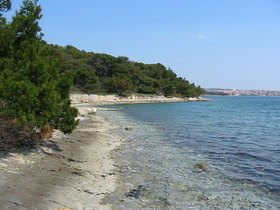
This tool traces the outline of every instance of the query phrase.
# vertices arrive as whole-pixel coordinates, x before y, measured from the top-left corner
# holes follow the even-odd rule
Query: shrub
[[[58,129],[66,133],[71,133],[78,123],[75,119],[78,113],[76,109],[70,106],[70,97],[69,93],[72,82],[69,74],[59,72],[60,68],[59,62],[53,57],[49,46],[44,43],[41,39],[42,35],[38,21],[41,17],[41,8],[37,4],[37,0],[25,0],[21,8],[13,18],[11,23],[2,22],[1,28],[8,32],[2,36],[0,42],[9,43],[9,46],[2,49],[3,45],[0,46],[0,52],[5,52],[0,54],[0,99],[2,108],[1,112],[7,117],[15,121],[16,125],[23,129],[36,129],[45,134],[47,127]]]

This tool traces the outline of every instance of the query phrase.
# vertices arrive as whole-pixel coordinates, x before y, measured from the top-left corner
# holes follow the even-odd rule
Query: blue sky
[[[83,50],[110,54],[116,56],[126,56],[135,61],[150,63],[162,63],[176,72],[178,76],[184,77],[193,82],[206,88],[214,87],[225,88],[280,90],[280,0],[78,0],[42,0],[38,2],[42,7],[43,17],[41,21],[45,40],[50,43],[62,45],[72,45]],[[20,5],[21,0],[13,0],[13,9]]]

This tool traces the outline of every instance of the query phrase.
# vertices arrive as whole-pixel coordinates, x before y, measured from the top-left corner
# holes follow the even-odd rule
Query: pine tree
[[[6,12],[6,11],[10,10],[11,6],[11,1],[9,0],[0,0],[0,18],[2,16],[1,12]]]
[[[67,74],[59,75],[59,64],[55,58],[51,56],[50,49],[42,40],[42,36],[41,29],[38,22],[41,17],[41,9],[36,0],[24,0],[23,5],[13,18],[11,23],[6,24],[2,24],[1,29],[0,42],[8,43],[8,46],[0,47],[0,100],[2,104],[2,109],[5,114],[15,119],[19,123],[25,125],[30,125],[41,130],[47,126],[59,129],[65,133],[70,133],[78,123],[75,119],[78,113],[76,109],[71,107],[69,94],[71,81]],[[7,31],[3,35],[2,31]]]
[[[130,92],[132,90],[133,86],[131,79],[122,77],[113,77],[110,82],[109,87],[111,92],[113,92],[113,91],[117,93],[119,93],[119,95],[123,95],[126,92]]]

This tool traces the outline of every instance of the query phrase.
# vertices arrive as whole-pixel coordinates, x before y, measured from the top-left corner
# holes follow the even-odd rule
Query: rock
[[[123,109],[121,108],[98,108],[98,110],[105,111],[119,111]]]
[[[88,115],[92,115],[96,114],[97,110],[97,108],[88,108],[86,109],[88,113]]]
[[[207,170],[208,169],[208,165],[206,163],[200,162],[195,164],[195,168],[202,170]]]
[[[142,190],[143,192],[144,187],[143,185],[139,185],[136,189],[132,189],[127,193],[126,194],[125,193],[126,197],[133,197],[138,199],[139,198],[141,197],[139,196],[143,196]]]
[[[133,129],[133,127],[132,126],[128,126],[124,128],[126,129],[125,130],[129,131]]]
[[[89,115],[93,115],[96,114],[97,108],[80,108],[79,110],[79,114],[80,116],[85,117]]]

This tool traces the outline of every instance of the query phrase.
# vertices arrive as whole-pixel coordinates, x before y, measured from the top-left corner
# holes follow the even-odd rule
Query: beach
[[[96,99],[96,96],[86,95],[78,99],[72,96],[74,106],[78,108],[80,124],[70,136],[55,131],[53,138],[46,140],[38,148],[0,152],[0,184],[1,188],[0,203],[0,209],[57,209],[61,208],[72,209],[132,209],[151,208],[172,209],[176,208],[211,209],[236,209],[245,208],[275,209],[279,208],[278,194],[260,184],[262,176],[258,177],[260,181],[251,179],[257,174],[247,174],[241,171],[234,158],[237,154],[230,151],[236,144],[237,138],[233,132],[231,137],[225,136],[225,129],[233,129],[231,125],[226,125],[228,110],[234,109],[241,99],[231,98],[218,98],[210,103],[159,103],[151,99],[149,104],[146,99],[139,101],[139,105],[130,105],[127,100],[113,100],[115,96]],[[246,162],[247,169],[254,170],[260,175],[260,167],[254,164],[265,164],[260,166],[266,168],[266,162],[257,161],[242,154],[237,157]],[[246,104],[251,102],[254,98],[242,98]],[[213,154],[219,154],[220,160],[213,159]],[[271,182],[271,187],[277,187],[277,182]],[[211,152],[221,146],[221,151]],[[227,138],[233,146],[228,146]],[[277,169],[271,174],[278,174]],[[208,112],[210,105],[212,112]],[[226,117],[216,118],[220,115]],[[225,149],[230,150],[224,154]],[[221,114],[222,109],[227,109]],[[217,132],[212,132],[213,127]],[[99,105],[110,105],[103,107]],[[219,122],[224,119],[224,123]]]
[[[277,122],[276,108],[280,98],[224,97],[213,97],[210,102],[138,104],[133,105],[127,104],[105,106],[111,108],[122,109],[121,111],[113,112],[99,111],[107,118],[122,127],[129,125],[134,128],[128,132],[123,129],[116,129],[111,132],[127,139],[113,154],[115,161],[120,172],[116,174],[119,178],[116,191],[105,196],[105,202],[112,204],[114,209],[141,209],[145,208],[174,209],[279,209],[279,158],[279,143],[278,139],[279,131],[274,129],[276,124],[270,122]],[[265,126],[265,130],[260,130],[260,125]],[[255,123],[258,118],[260,124]]]
[[[208,101],[209,99],[201,97],[185,98],[174,97],[156,96],[148,96],[142,95],[144,96],[136,95],[125,96],[113,95],[107,95],[87,94],[71,94],[71,100],[74,105],[83,103],[84,104],[91,104],[96,106],[98,105],[119,104],[130,104],[151,103],[161,103],[180,102],[184,102],[203,101]]]
[[[105,111],[110,109],[94,107],[109,104],[142,103],[179,102],[187,101],[206,100],[201,98],[192,98],[188,99],[176,98],[168,98],[161,96],[132,96],[128,97],[92,95],[84,94],[71,94],[72,106],[77,107],[80,113],[79,117],[80,123],[73,133],[68,136],[56,131],[50,140],[44,140],[43,144],[32,149],[22,149],[10,151],[0,151],[0,184],[1,188],[0,197],[0,209],[20,209],[24,208],[35,209],[48,209],[61,208],[80,209],[84,208],[95,209],[110,209],[109,205],[100,204],[104,195],[114,191],[116,187],[117,178],[114,172],[115,168],[114,161],[111,156],[111,152],[119,146],[124,140],[123,138],[115,135],[109,134],[110,130],[115,129],[116,125],[97,113],[98,109]]]
[[[116,127],[103,117],[95,114],[91,112],[87,115],[80,116],[80,124],[71,135],[65,135],[56,131],[53,138],[49,140],[45,140],[44,144],[34,149],[25,149],[8,152],[1,152],[0,167],[1,172],[0,177],[1,182],[0,209],[57,209],[61,208],[78,209],[108,209],[110,206],[100,205],[100,202],[106,193],[112,192],[115,188],[116,178],[113,171],[114,167],[114,162],[110,157],[110,152],[120,145],[123,139],[106,133]]]

